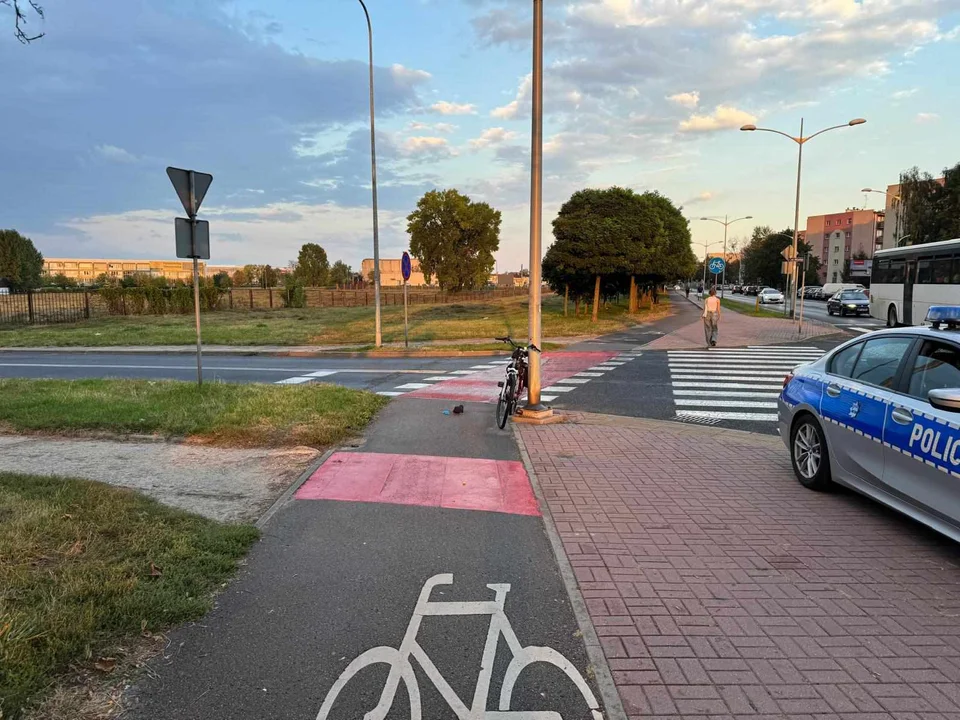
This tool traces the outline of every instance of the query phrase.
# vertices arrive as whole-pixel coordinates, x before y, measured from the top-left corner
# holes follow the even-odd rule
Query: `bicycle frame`
[[[495,656],[499,639],[503,635],[512,654],[516,657],[523,656],[524,650],[504,613],[504,601],[511,586],[507,584],[489,584],[485,586],[496,593],[494,600],[486,602],[459,602],[453,601],[431,602],[428,597],[435,586],[453,584],[452,574],[433,576],[423,587],[409,625],[399,648],[400,661],[392,666],[377,709],[369,714],[373,717],[384,717],[391,707],[397,689],[404,672],[411,672],[411,658],[415,659],[444,699],[460,720],[492,720],[505,717],[524,718],[531,720],[551,720],[557,716],[552,712],[490,711],[486,709]],[[492,616],[481,661],[481,669],[470,707],[465,704],[443,677],[416,639],[423,618],[427,616],[458,615],[488,615]]]

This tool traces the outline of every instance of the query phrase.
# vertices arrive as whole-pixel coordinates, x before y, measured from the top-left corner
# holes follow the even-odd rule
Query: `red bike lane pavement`
[[[167,653],[151,664],[151,674],[126,694],[127,718],[221,720],[237,718],[355,720],[378,707],[389,718],[466,718],[471,709],[559,712],[548,717],[600,719],[601,701],[578,624],[543,525],[540,509],[511,432],[497,430],[491,405],[466,401],[464,414],[444,414],[453,402],[411,397],[394,400],[375,422],[361,446],[331,454],[269,521],[243,572],[222,593],[213,612],[201,621],[173,632]]]

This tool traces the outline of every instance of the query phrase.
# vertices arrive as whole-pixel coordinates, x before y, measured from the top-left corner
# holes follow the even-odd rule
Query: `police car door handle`
[[[914,418],[911,412],[907,409],[897,407],[891,413],[891,418],[900,425],[908,425],[914,423]]]
[[[841,392],[841,388],[834,384],[829,384],[826,389],[827,394],[834,398],[840,396]]]

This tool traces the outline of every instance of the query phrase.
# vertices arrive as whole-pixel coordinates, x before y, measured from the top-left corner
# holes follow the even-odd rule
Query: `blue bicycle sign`
[[[711,258],[708,264],[708,268],[711,273],[717,275],[721,274],[724,270],[726,264],[724,259],[719,257]]]

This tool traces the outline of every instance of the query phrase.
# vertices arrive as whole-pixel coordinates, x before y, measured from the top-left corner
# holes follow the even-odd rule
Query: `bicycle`
[[[521,645],[504,612],[505,597],[511,588],[510,584],[497,583],[485,585],[496,594],[494,600],[482,602],[430,601],[429,597],[434,587],[453,584],[453,574],[434,575],[424,583],[411,619],[399,648],[380,646],[366,651],[352,661],[332,685],[315,720],[326,720],[338,697],[350,680],[365,667],[380,663],[389,665],[389,672],[377,706],[364,715],[364,720],[383,720],[391,710],[400,682],[404,683],[410,701],[410,720],[421,720],[421,706],[420,691],[412,660],[416,660],[421,669],[459,720],[563,720],[558,712],[509,710],[516,681],[523,670],[534,663],[549,663],[565,673],[582,695],[591,713],[591,720],[604,720],[597,700],[583,677],[565,657],[553,648]],[[482,663],[470,707],[465,704],[446,681],[416,639],[422,621],[425,616],[466,616],[470,615],[491,615],[491,620],[484,647]],[[486,710],[497,646],[502,635],[513,656],[504,675],[497,711]]]
[[[527,374],[530,351],[541,352],[539,348],[532,344],[525,346],[519,345],[508,336],[493,338],[498,341],[510,344],[513,349],[510,363],[506,366],[506,379],[497,383],[500,389],[496,412],[497,422],[500,429],[504,429],[508,418],[515,414],[519,399],[527,384]]]

